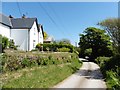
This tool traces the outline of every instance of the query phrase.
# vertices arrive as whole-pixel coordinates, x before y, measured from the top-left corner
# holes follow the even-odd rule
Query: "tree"
[[[111,38],[113,42],[113,44],[116,49],[116,52],[117,50],[120,55],[120,18],[108,18],[110,19],[106,19],[98,23],[98,25],[102,26],[108,33]]]
[[[59,44],[71,44],[70,40],[66,39],[63,39],[59,41]]]
[[[80,34],[80,40],[79,44],[81,49],[80,54],[81,57],[85,57],[86,49],[88,53],[88,49],[90,52],[90,49],[92,49],[91,54],[88,54],[91,56],[89,56],[91,60],[93,60],[99,56],[111,56],[112,54],[111,46],[110,37],[106,34],[105,30],[97,29],[99,28],[90,27],[88,28],[84,31],[84,34]]]
[[[48,36],[48,35],[45,31],[44,33],[44,40],[46,40]]]
[[[69,39],[63,39],[59,40],[56,40],[52,43],[57,44],[67,44],[71,45],[71,43]]]

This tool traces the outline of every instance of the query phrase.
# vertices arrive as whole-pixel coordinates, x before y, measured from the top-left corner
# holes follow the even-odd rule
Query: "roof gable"
[[[0,23],[1,23],[7,26],[12,27],[11,23],[10,18],[0,13]]]

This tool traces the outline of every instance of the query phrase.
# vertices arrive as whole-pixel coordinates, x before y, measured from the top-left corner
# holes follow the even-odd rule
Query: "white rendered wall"
[[[43,44],[43,36],[42,29],[40,27],[39,38],[39,43]]]
[[[0,23],[0,33],[1,35],[6,37],[9,38],[10,38],[10,27],[4,25]]]
[[[33,48],[34,50],[36,46],[39,42],[38,41],[38,30],[36,22],[35,21],[31,29],[30,30],[30,52]]]
[[[17,44],[19,46],[18,49],[21,50],[28,51],[29,47],[28,49],[28,29],[11,29],[11,36],[14,40],[16,46]]]

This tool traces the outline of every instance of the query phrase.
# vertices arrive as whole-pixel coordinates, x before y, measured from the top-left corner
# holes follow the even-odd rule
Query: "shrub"
[[[92,50],[92,48],[88,48],[90,49],[86,49],[85,52],[85,56],[91,56]]]
[[[15,46],[15,44],[13,40],[11,40],[9,41],[7,37],[0,35],[0,44],[2,44],[2,51],[3,53],[4,49],[9,48],[13,48],[11,49],[17,50],[17,46]]]
[[[3,66],[5,62],[3,59],[3,57],[1,53],[0,56],[0,74],[2,72],[3,68]]]
[[[119,63],[120,57],[119,55],[115,55],[117,56],[109,57],[98,57],[96,60],[97,64],[98,63],[102,70],[111,70],[111,69],[115,71],[117,68],[117,66],[120,67],[120,61]]]
[[[8,38],[3,36],[2,37],[2,48],[3,50],[8,47],[9,43]]]
[[[110,60],[110,57],[97,57],[96,60],[95,60],[100,67],[104,67],[104,66],[106,63],[107,62]]]
[[[120,78],[118,74],[116,73],[118,72],[114,72],[111,70],[106,72],[107,76],[106,75],[107,82],[106,83],[109,89],[110,88],[111,88],[115,90],[116,89],[120,90],[118,89],[120,89]]]
[[[68,48],[62,47],[64,48],[58,48],[57,51],[60,52],[70,52],[70,49]]]
[[[30,61],[26,58],[24,58],[21,62],[22,67],[30,67],[31,65],[30,66]]]
[[[120,76],[119,78],[120,74],[120,64],[119,59],[120,61],[120,55],[116,55],[112,57],[98,57],[96,60],[96,61],[99,65],[104,76],[106,80],[108,88],[117,89],[119,90],[120,88]]]
[[[43,47],[43,51],[52,51],[56,52],[58,50],[56,49],[62,48],[66,48],[70,49],[69,52],[73,52],[74,51],[74,47],[72,45],[68,44],[55,44],[57,43],[53,44],[49,43],[46,43],[42,44],[37,44],[36,48],[39,48],[37,49],[41,48],[42,45]]]
[[[31,52],[38,51],[39,51],[37,48],[36,49],[32,49]]]
[[[14,40],[10,40],[9,43],[9,48],[11,48],[15,50],[17,50],[17,46],[15,46]]]

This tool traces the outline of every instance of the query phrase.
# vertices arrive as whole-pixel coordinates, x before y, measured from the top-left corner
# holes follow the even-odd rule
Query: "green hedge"
[[[1,56],[1,60],[0,60],[2,65],[1,69],[3,72],[8,71],[12,71],[27,67],[31,67],[37,65],[37,66],[42,65],[46,65],[57,64],[70,63],[73,61],[71,60],[77,59],[78,61],[78,56],[76,54],[72,53],[40,53],[24,52],[10,51],[6,53],[5,53]]]
[[[120,76],[119,78],[120,74],[120,60],[119,62],[120,58],[120,55],[116,55],[112,57],[98,57],[96,60],[97,63],[100,67],[106,81],[106,83],[109,89],[110,88],[119,90],[120,88]]]
[[[100,66],[102,71],[110,70],[113,69],[111,70],[116,71],[117,67],[120,67],[120,61],[119,63],[120,57],[120,55],[115,55],[117,56],[109,57],[98,57],[96,60],[97,64]]]
[[[61,47],[63,48],[58,48],[57,51],[60,52],[70,52],[70,49],[69,48]]]
[[[71,49],[67,51],[72,52],[74,51],[74,46],[69,44],[54,44],[46,43],[44,44],[38,44],[37,43],[36,48],[38,48],[40,51],[42,48],[43,45],[43,51],[52,51],[57,52],[59,50],[57,49],[64,48]],[[63,49],[63,51],[64,51],[64,50]]]
[[[0,34],[0,43],[2,47],[2,51],[3,53],[5,49],[8,48],[14,49],[17,50],[17,46],[15,46],[14,40],[9,40],[7,37],[3,36]]]

